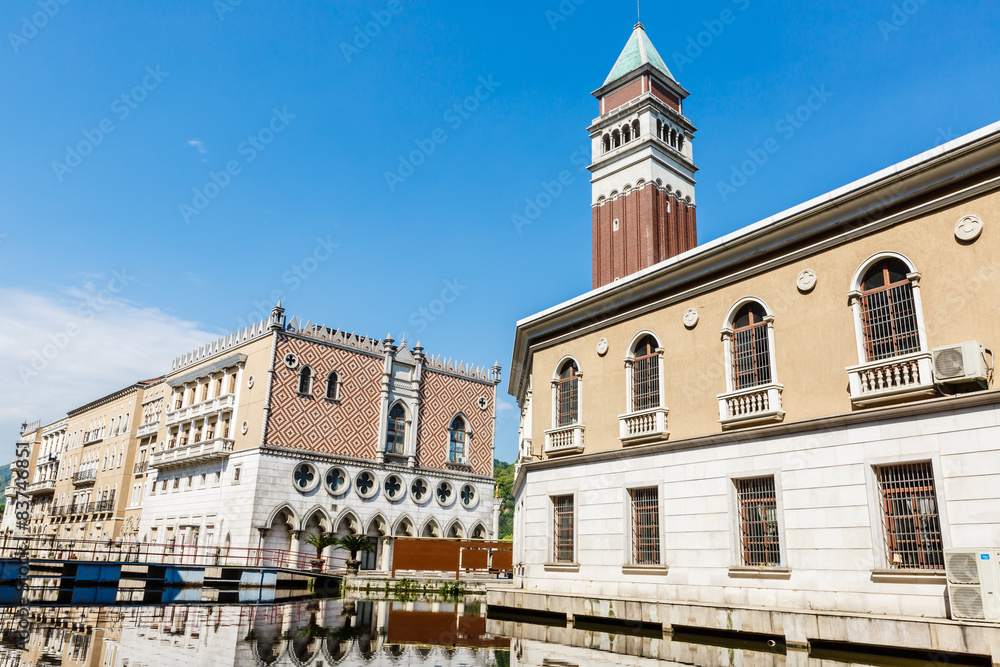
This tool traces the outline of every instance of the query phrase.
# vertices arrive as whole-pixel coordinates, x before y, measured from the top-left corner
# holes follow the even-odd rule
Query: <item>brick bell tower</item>
[[[696,129],[683,114],[683,101],[689,94],[674,78],[646,34],[642,24],[638,23],[604,85],[592,94],[600,101],[600,116],[590,128],[593,147],[592,175],[593,193],[593,287],[598,288],[682,253],[697,245],[694,165],[692,145]]]

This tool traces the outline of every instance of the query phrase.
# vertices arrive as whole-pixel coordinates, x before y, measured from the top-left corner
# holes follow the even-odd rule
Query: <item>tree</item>
[[[352,574],[357,574],[360,566],[360,562],[357,558],[358,552],[363,552],[367,553],[375,551],[375,547],[367,537],[356,535],[347,535],[339,538],[334,538],[332,545],[335,549],[341,549],[349,552],[350,557],[347,563],[348,572]]]
[[[494,460],[494,473],[497,497],[501,499],[501,507],[499,523],[499,539],[510,539],[513,535],[514,500],[512,489],[514,478],[514,464]]]

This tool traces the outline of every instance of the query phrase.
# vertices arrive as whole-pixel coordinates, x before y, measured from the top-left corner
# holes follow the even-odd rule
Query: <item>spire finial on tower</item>
[[[637,23],[635,27],[637,29],[645,29],[641,21],[641,15],[640,0],[637,0]]]

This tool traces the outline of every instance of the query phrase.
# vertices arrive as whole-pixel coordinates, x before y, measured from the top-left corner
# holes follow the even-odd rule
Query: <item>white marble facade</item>
[[[762,435],[743,434],[720,442],[682,448],[656,447],[654,454],[631,450],[528,468],[516,500],[515,537],[516,586],[588,596],[690,601],[725,606],[747,606],[947,618],[945,576],[939,571],[897,569],[887,560],[879,487],[874,471],[881,465],[931,462],[944,548],[979,548],[1000,543],[1000,408],[995,404],[950,409],[924,404],[919,413],[890,419],[843,420],[820,429]],[[781,568],[741,568],[737,544],[738,511],[734,480],[764,476],[775,476],[781,560]],[[653,487],[659,492],[661,568],[630,568],[629,489]],[[574,557],[571,563],[553,564],[553,496],[574,496]]]

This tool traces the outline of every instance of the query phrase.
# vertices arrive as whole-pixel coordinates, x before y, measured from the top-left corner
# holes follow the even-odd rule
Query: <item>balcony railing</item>
[[[860,407],[898,400],[936,394],[932,370],[932,352],[920,352],[889,359],[848,367],[851,399],[856,406]]]
[[[50,479],[48,480],[41,480],[28,485],[25,491],[26,495],[34,495],[54,492],[56,481],[55,479]]]
[[[159,426],[159,421],[143,424],[137,427],[136,437],[139,438],[146,437],[157,433]]]
[[[717,397],[719,402],[720,422],[724,428],[770,422],[781,421],[784,416],[781,400],[782,385],[773,383],[747,389],[721,394]]]
[[[144,461],[134,464],[134,474],[136,475],[143,474],[147,471],[148,467],[148,461]]]
[[[554,455],[571,454],[583,452],[584,448],[584,436],[585,426],[578,424],[567,426],[549,430],[545,432],[545,453],[548,455]]]
[[[667,421],[668,409],[658,407],[619,416],[620,428],[620,439],[624,445],[636,444],[640,443],[667,439],[669,435],[667,428]]]
[[[197,443],[153,453],[148,463],[150,468],[163,468],[211,460],[228,458],[234,447],[234,441],[229,439],[217,438],[212,440]]]
[[[203,402],[168,412],[166,416],[166,425],[168,426],[180,423],[189,420],[212,414],[221,412],[227,409],[232,409],[235,405],[235,394],[227,394]]]
[[[73,477],[73,483],[76,485],[82,485],[96,482],[97,470],[95,469],[88,470],[77,472]]]

